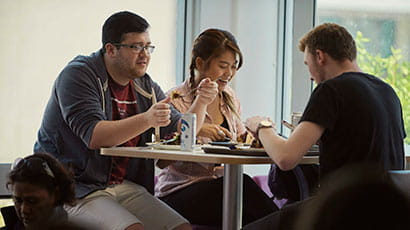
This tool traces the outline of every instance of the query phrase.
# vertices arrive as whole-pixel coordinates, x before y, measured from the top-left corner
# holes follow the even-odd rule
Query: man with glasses
[[[65,67],[58,77],[53,87],[52,95],[48,103],[38,135],[38,139],[34,148],[36,152],[49,152],[74,170],[76,185],[76,195],[79,199],[76,206],[67,208],[70,218],[93,224],[98,223],[100,229],[173,229],[187,229],[191,228],[185,219],[163,203],[152,196],[154,179],[154,165],[152,160],[134,158],[101,156],[98,151],[101,147],[124,146],[141,146],[150,141],[155,127],[160,127],[163,135],[177,131],[181,115],[167,103],[169,99],[146,72],[154,47],[151,42],[148,30],[149,25],[145,19],[130,12],[119,12],[110,16],[103,25],[102,41],[103,45],[102,49],[88,56],[78,56]],[[197,126],[202,126],[207,106],[217,95],[217,84],[205,78],[200,84],[197,96],[189,112],[198,114]]]

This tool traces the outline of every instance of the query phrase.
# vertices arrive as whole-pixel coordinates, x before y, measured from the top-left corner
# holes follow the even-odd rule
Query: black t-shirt
[[[310,121],[326,128],[320,139],[320,173],[322,178],[329,173],[343,166],[354,163],[374,163],[388,170],[404,168],[404,151],[403,140],[406,136],[402,116],[401,104],[395,92],[390,86],[374,76],[362,73],[349,72],[326,81],[318,85],[312,94],[300,121]]]

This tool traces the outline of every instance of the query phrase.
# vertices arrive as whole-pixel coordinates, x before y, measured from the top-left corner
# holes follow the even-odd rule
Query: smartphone
[[[295,126],[288,122],[284,120],[282,120],[282,124],[286,127],[293,131],[295,128]]]

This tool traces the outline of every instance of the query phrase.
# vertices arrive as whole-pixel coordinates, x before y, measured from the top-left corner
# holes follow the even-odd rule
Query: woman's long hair
[[[236,40],[233,35],[229,32],[224,30],[216,29],[207,29],[200,34],[195,40],[193,45],[191,57],[191,62],[189,68],[190,72],[190,76],[189,81],[191,89],[196,88],[195,81],[195,71],[197,70],[196,61],[195,61],[198,57],[205,61],[205,68],[208,68],[211,60],[221,55],[226,51],[229,50],[235,53],[239,57],[239,61],[237,67],[237,71],[242,65],[243,61],[243,57]],[[222,98],[232,112],[239,118],[239,114],[231,96],[227,92],[222,91]]]

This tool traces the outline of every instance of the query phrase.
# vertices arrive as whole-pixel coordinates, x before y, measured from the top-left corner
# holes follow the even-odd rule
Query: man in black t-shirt
[[[403,140],[405,136],[400,101],[390,86],[374,76],[358,72],[346,72],[334,78],[326,81],[318,85],[312,94],[301,120],[301,122],[310,122],[325,129],[320,139],[320,169],[321,177],[347,164],[367,162],[376,164],[385,170],[404,169],[404,157]]]
[[[277,135],[275,127],[268,118],[259,116],[248,118],[246,122],[247,128],[259,138],[268,154],[282,170],[291,170],[297,165],[312,145],[319,141],[320,151],[320,174],[321,178],[344,166],[360,163],[372,164],[380,167],[385,170],[404,169],[404,149],[403,140],[406,136],[403,123],[401,104],[395,92],[388,84],[373,76],[362,72],[356,62],[356,47],[353,38],[345,28],[332,23],[325,23],[315,28],[304,36],[300,41],[299,48],[304,54],[304,62],[308,67],[312,78],[318,85],[312,94],[299,124],[287,140]],[[279,221],[274,221],[280,214],[275,214],[269,218],[265,219],[265,224],[270,220],[271,224],[249,226],[244,229],[271,229],[273,224],[278,229],[290,229],[293,218],[282,213]],[[285,222],[283,216],[287,216]]]

